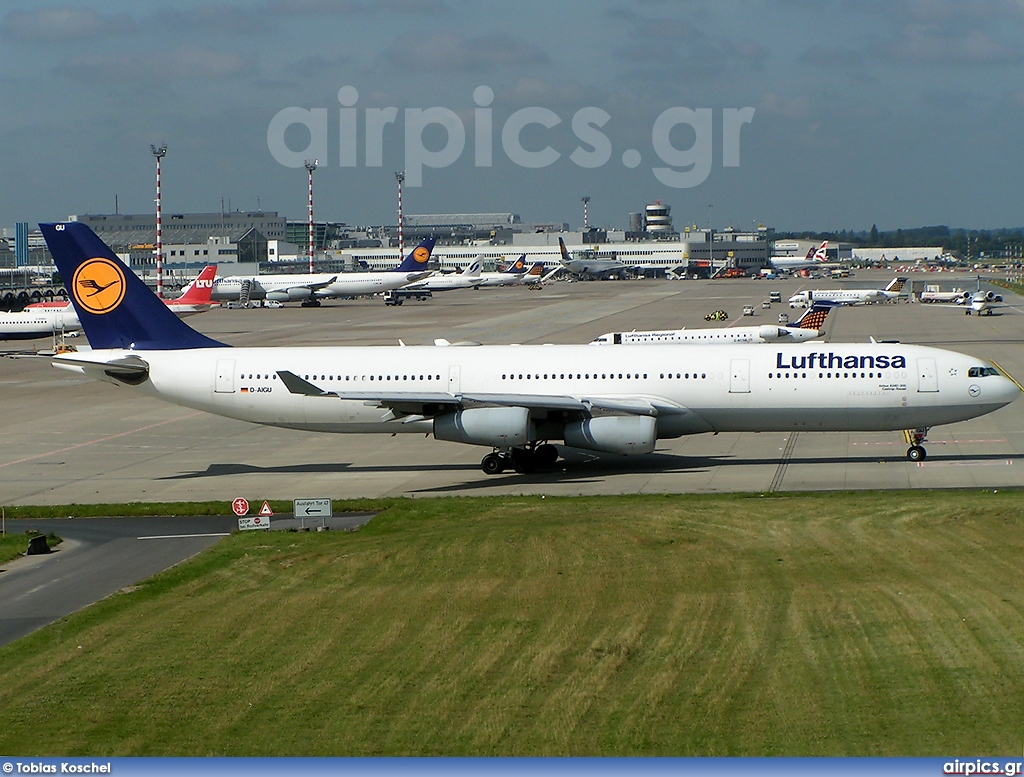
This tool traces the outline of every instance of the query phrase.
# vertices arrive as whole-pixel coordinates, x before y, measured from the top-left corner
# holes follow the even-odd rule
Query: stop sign
[[[240,497],[235,499],[234,499],[231,506],[234,513],[238,516],[245,516],[249,510],[249,505],[246,499]]]

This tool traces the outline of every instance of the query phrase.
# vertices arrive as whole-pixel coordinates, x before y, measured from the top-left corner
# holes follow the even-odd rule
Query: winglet
[[[95,349],[170,350],[221,347],[225,345],[197,332],[179,319],[146,285],[138,276],[121,262],[112,251],[87,225],[76,222],[41,223],[40,228],[91,345]]]

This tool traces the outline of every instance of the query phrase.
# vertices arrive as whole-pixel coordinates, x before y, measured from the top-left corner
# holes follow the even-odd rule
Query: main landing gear
[[[906,454],[908,459],[913,462],[921,462],[925,460],[927,455],[925,448],[920,444],[925,441],[928,430],[926,427],[913,430],[908,430],[905,434],[907,441],[911,444]]]
[[[305,308],[309,307],[320,307],[321,303],[319,299],[310,299],[302,302],[300,306]]]
[[[558,458],[558,452],[556,447],[549,443],[545,443],[524,448],[514,448],[504,451],[496,450],[484,456],[481,462],[481,468],[484,473],[490,475],[500,474],[510,467],[519,474],[528,474],[540,469],[547,469],[554,465]]]

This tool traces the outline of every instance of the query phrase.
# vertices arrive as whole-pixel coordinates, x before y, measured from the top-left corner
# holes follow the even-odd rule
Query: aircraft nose
[[[1022,389],[1016,381],[1003,375],[996,376],[998,383],[991,388],[993,389],[985,392],[989,397],[993,397],[1004,404],[1008,404],[1018,398],[1022,394]]]

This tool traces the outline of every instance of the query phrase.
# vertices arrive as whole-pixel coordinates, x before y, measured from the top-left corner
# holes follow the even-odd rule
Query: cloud
[[[848,47],[837,45],[831,45],[825,46],[816,44],[811,46],[801,53],[798,58],[799,62],[821,68],[852,67],[858,67],[864,64],[867,58],[865,53]]]
[[[169,30],[192,33],[197,31],[221,34],[245,34],[268,31],[271,27],[267,20],[267,14],[234,4],[219,2],[198,5],[186,8],[165,8],[152,14],[152,21],[162,27]]]
[[[429,15],[442,13],[448,10],[443,0],[268,0],[263,6],[266,10],[276,14],[289,15],[363,14],[371,14],[384,12]]]
[[[539,46],[520,40],[515,40],[503,33],[465,38],[451,31],[427,36],[416,34],[399,37],[381,57],[396,69],[412,71],[467,72],[484,72],[506,67],[520,68],[532,65],[545,64],[550,60],[547,55]]]
[[[613,51],[614,58],[639,66],[639,69],[626,74],[627,78],[641,79],[675,77],[706,79],[720,77],[737,69],[761,70],[771,55],[769,49],[755,40],[707,33],[687,19],[642,16],[631,9],[615,8],[607,14],[627,26],[624,36],[629,42]]]
[[[21,42],[34,43],[63,42],[81,39],[89,39],[128,32],[136,27],[134,20],[128,15],[105,16],[91,9],[65,6],[27,11],[14,11],[7,14],[0,23],[0,30],[5,38]]]
[[[252,71],[255,64],[252,59],[231,51],[221,51],[195,46],[179,46],[156,54],[152,52],[118,53],[107,52],[77,56],[67,59],[58,70],[66,76],[87,81],[110,82],[167,82],[179,80],[211,80],[237,77]]]
[[[913,25],[908,28],[902,36],[892,39],[883,46],[882,52],[891,59],[929,64],[978,65],[1004,65],[1021,63],[1023,57],[1018,47],[1002,44],[996,41],[986,32],[976,29],[953,33],[940,32],[926,25]]]

